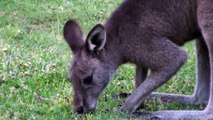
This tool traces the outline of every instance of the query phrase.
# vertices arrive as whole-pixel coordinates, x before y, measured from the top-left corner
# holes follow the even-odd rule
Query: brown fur
[[[73,63],[68,77],[73,81],[74,93],[74,111],[78,113],[86,113],[95,109],[98,97],[110,80],[113,74],[120,65],[128,62],[136,64],[136,89],[127,99],[120,110],[131,113],[143,102],[145,98],[150,97],[166,98],[188,104],[199,104],[209,100],[207,107],[204,111],[193,112],[189,111],[188,115],[195,116],[195,115],[207,118],[212,117],[213,111],[213,70],[213,46],[213,0],[128,0],[124,0],[124,2],[113,12],[111,16],[106,22],[104,26],[98,25],[92,29],[84,44],[82,33],[77,23],[73,21],[69,21],[65,24],[64,31],[64,36],[73,51],[74,55]],[[194,95],[190,96],[161,94],[156,93],[150,94],[154,89],[159,87],[170,79],[179,69],[183,65],[187,58],[187,54],[178,47],[193,39],[197,39],[197,82]],[[186,112],[172,112],[168,111],[160,114],[160,116],[152,112],[151,117],[156,115],[160,118],[168,118],[164,116],[172,114],[178,114],[180,118],[184,118],[187,116]],[[148,77],[147,75],[147,70],[152,71]]]

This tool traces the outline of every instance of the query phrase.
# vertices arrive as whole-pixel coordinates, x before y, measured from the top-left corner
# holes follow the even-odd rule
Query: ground
[[[0,120],[19,119],[23,120],[28,119],[39,119],[43,120],[50,119],[60,119],[65,120],[70,119],[101,120],[128,119],[128,116],[122,113],[110,112],[111,110],[115,110],[123,103],[124,99],[113,99],[111,95],[120,93],[133,91],[134,87],[133,83],[134,75],[134,65],[129,64],[121,66],[111,83],[100,97],[97,111],[94,113],[80,116],[72,114],[72,102],[73,100],[71,83],[67,79],[67,73],[70,63],[72,57],[70,49],[63,39],[62,34],[62,29],[65,22],[71,18],[77,20],[81,25],[85,35],[96,23],[104,23],[110,15],[110,14],[119,4],[123,0],[39,0],[1,0],[0,3]],[[189,54],[187,63],[183,66],[176,76],[173,77],[169,82],[155,91],[184,94],[192,94],[194,88],[195,76],[195,52],[194,43],[192,42],[182,48]],[[170,110],[185,109],[202,109],[202,106],[182,106],[177,103],[162,103],[159,101],[153,101],[145,103],[145,109],[141,109],[140,111],[152,111],[170,109]]]

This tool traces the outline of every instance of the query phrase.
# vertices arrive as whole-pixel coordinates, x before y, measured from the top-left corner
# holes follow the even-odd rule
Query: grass
[[[95,113],[82,116],[77,116],[72,113],[72,102],[73,100],[71,84],[66,79],[68,67],[72,57],[71,52],[62,37],[62,29],[66,20],[73,18],[77,20],[81,25],[86,35],[91,28],[97,23],[103,23],[108,18],[110,14],[119,4],[122,0],[54,0],[1,0],[0,3],[0,119],[3,120],[13,119],[15,120],[19,119],[23,120],[28,119],[48,120],[57,119],[72,119],[76,120],[80,119],[91,120],[97,120],[101,119],[105,120],[112,119],[128,119],[128,116],[122,116],[118,113],[106,112],[106,109],[116,109],[125,100],[118,100],[112,99],[112,95],[120,92],[133,91],[134,88],[132,80],[134,79],[134,66],[129,64],[121,66],[113,80],[99,99],[99,107]],[[189,58],[187,62],[175,76],[169,82],[155,91],[185,94],[192,94],[195,78],[195,62],[194,43],[190,43],[186,47],[182,48],[189,53]],[[199,106],[182,106],[177,103],[168,104],[157,101],[153,101],[146,104],[146,108],[141,111],[151,111],[169,109],[187,109],[202,108]]]

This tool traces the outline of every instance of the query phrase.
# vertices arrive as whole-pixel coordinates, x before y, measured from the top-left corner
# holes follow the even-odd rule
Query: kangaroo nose
[[[87,109],[86,110],[82,107],[84,106],[81,106],[77,108],[73,111],[77,114],[82,114],[86,113],[84,114],[89,113],[93,113],[94,112],[96,108],[93,108]]]
[[[83,114],[84,112],[83,106],[79,106],[81,107],[79,107],[74,111],[78,114]]]
[[[95,108],[90,108],[88,111],[91,113],[92,113],[97,109]]]

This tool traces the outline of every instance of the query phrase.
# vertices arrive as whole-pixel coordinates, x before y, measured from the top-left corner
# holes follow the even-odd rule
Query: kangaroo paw
[[[212,112],[204,111],[161,111],[157,112],[137,113],[136,115],[141,117],[143,119],[160,120],[213,120],[213,114]],[[134,116],[134,113],[133,114]]]

